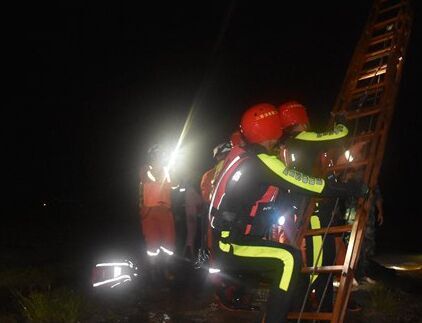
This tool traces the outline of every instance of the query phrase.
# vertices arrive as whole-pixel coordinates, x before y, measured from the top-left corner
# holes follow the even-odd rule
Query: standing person
[[[231,149],[231,143],[223,142],[215,147],[213,150],[213,158],[216,163],[213,167],[204,173],[201,179],[201,192],[203,199],[206,203],[210,203],[210,198],[215,180],[220,172],[225,158]]]
[[[201,214],[201,210],[203,206],[203,201],[201,196],[191,184],[188,181],[185,187],[185,204],[186,226],[186,237],[184,249],[184,256],[192,260],[195,253],[195,245],[197,229],[197,221]]]
[[[175,233],[174,220],[171,208],[171,180],[168,168],[166,164],[167,160],[167,154],[159,145],[153,145],[148,151],[148,164],[142,167],[140,174],[140,179],[139,192],[140,196],[139,203],[139,209],[142,231],[146,245],[146,253],[151,265],[152,272],[157,272],[157,258],[163,256],[168,265],[169,259],[173,254],[175,250]],[[166,265],[164,272],[167,277],[171,276],[168,266]]]
[[[215,243],[217,260],[224,271],[236,270],[240,271],[245,270],[259,273],[266,272],[270,274],[271,284],[264,321],[268,323],[286,321],[301,268],[301,255],[298,249],[289,245],[264,239],[275,213],[275,202],[290,190],[298,193],[329,197],[354,195],[361,196],[362,186],[355,183],[342,183],[313,177],[287,168],[283,162],[270,153],[283,133],[277,109],[272,104],[262,103],[253,106],[246,110],[241,119],[241,130],[249,145],[239,149],[237,156],[228,156],[213,194],[211,205],[212,226],[219,238]]]
[[[212,191],[215,184],[215,180],[218,176],[222,168],[225,158],[232,148],[230,143],[223,142],[215,147],[213,150],[213,159],[217,162],[214,166],[203,174],[200,185],[201,190],[201,194],[204,202],[204,208],[205,212],[203,214],[201,228],[202,226],[203,237],[200,238],[207,243],[204,243],[210,251],[212,247],[212,233],[211,229],[209,225],[208,212],[211,196]]]
[[[322,154],[326,152],[328,148],[334,144],[342,143],[341,139],[345,138],[348,134],[348,130],[343,124],[337,124],[332,131],[318,133],[309,131],[310,127],[309,118],[305,106],[296,101],[287,101],[279,106],[279,112],[281,125],[283,129],[283,136],[280,141],[280,158],[290,167],[302,172],[316,176],[321,173],[321,169],[315,169],[316,162]],[[333,265],[335,261],[336,249],[335,237],[332,235],[327,235],[323,246],[322,241],[322,235],[305,238],[307,265],[321,267],[319,266]],[[315,295],[317,300],[320,304],[320,310],[328,312],[332,310],[333,293],[333,289],[332,285],[333,277],[327,274],[316,274],[311,277],[311,290],[315,290]],[[334,206],[333,200],[318,201],[315,211],[311,216],[310,221],[310,229],[316,229],[325,227],[329,224]],[[291,194],[291,202],[297,208],[299,217],[303,214],[309,201],[309,199],[301,195]]]

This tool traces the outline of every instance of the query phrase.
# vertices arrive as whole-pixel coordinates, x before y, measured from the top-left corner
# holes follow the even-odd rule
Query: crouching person
[[[263,103],[250,107],[242,116],[240,130],[249,143],[244,147],[234,147],[226,158],[212,195],[210,211],[211,225],[219,239],[215,241],[216,258],[222,270],[252,272],[259,274],[265,273],[271,278],[271,285],[264,322],[285,322],[300,275],[301,261],[300,250],[289,245],[267,240],[265,238],[276,212],[276,201],[281,199],[289,191],[318,196],[343,196],[359,192],[362,186],[348,183],[329,182],[319,178],[315,178],[298,172],[292,172],[276,157],[269,153],[282,135],[282,131],[277,110],[272,104]]]

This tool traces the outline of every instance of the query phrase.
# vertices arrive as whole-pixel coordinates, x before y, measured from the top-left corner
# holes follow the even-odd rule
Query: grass
[[[82,306],[83,302],[81,296],[70,290],[65,289],[61,289],[31,292],[27,297],[23,295],[19,292],[15,292],[15,295],[21,307],[21,312],[23,316],[31,322],[38,322],[42,323],[46,322],[55,322],[60,323],[64,322],[69,323],[78,322],[79,319],[82,312]]]
[[[381,283],[377,283],[370,291],[369,305],[371,309],[375,311],[384,313],[387,315],[393,315],[397,314],[401,302],[400,298],[400,294],[391,290]]]
[[[56,279],[57,274],[54,268],[48,267],[30,267],[26,268],[16,268],[4,270],[1,270],[0,288],[23,290],[45,289],[50,288]]]

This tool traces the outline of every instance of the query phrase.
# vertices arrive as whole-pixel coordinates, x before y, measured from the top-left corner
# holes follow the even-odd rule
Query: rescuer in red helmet
[[[281,149],[282,158],[289,162],[291,166],[308,173],[311,172],[315,162],[316,152],[322,152],[327,149],[327,144],[332,145],[334,141],[344,138],[348,135],[348,129],[342,122],[336,124],[333,130],[325,132],[319,133],[309,131],[309,118],[305,106],[296,101],[287,101],[279,106],[278,110],[280,118],[280,123],[283,130],[283,136],[281,139],[282,148],[289,147],[288,155]],[[306,150],[306,156],[304,153]]]
[[[141,222],[141,226],[146,245],[146,252],[152,266],[152,272],[156,277],[158,269],[156,266],[159,259],[164,259],[166,264],[163,271],[168,276],[170,276],[168,265],[170,259],[173,255],[175,250],[175,229],[174,220],[171,208],[171,180],[169,170],[167,166],[168,159],[165,151],[158,145],[154,145],[148,149],[148,164],[142,167],[140,174],[140,179],[139,192],[140,196],[139,203],[139,210]]]
[[[309,118],[305,106],[296,101],[287,101],[279,106],[279,110],[280,122],[283,129],[283,136],[280,141],[280,158],[286,165],[298,171],[316,176],[322,173],[321,165],[317,163],[327,158],[327,151],[335,144],[337,146],[344,142],[341,139],[347,136],[348,130],[343,124],[337,123],[332,131],[321,133],[309,132]],[[336,245],[334,235],[327,235],[323,243],[322,234],[321,236],[306,237],[306,245],[307,263],[317,267],[331,265],[335,263],[336,249]],[[322,303],[319,310],[327,312],[332,311],[333,288],[332,279],[332,275],[324,274],[315,274],[309,279],[312,285],[310,290],[314,291],[315,297],[318,301],[322,299]],[[310,219],[310,229],[317,229],[327,226],[330,221],[332,212],[334,205],[332,200],[327,200],[318,202]],[[297,210],[296,214],[301,218],[309,201],[309,199],[300,194],[292,194],[289,195],[291,205]],[[340,238],[338,242],[341,243]]]
[[[333,197],[353,195],[362,196],[362,186],[350,183],[342,183],[313,177],[288,168],[274,155],[270,153],[282,134],[278,111],[272,104],[262,103],[248,108],[241,118],[240,129],[248,144],[243,148],[234,148],[226,158],[212,196],[210,210],[211,224],[219,239],[215,244],[216,258],[223,272],[238,271],[244,270],[269,273],[272,280],[264,322],[275,322],[286,321],[293,294],[301,268],[301,258],[300,251],[292,246],[264,239],[272,223],[277,220],[276,200],[283,197],[288,190],[308,195]]]

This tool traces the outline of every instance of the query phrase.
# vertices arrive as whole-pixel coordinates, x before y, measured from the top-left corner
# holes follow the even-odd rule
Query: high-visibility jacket
[[[231,237],[250,235],[263,237],[266,229],[260,226],[271,225],[271,217],[274,213],[274,203],[278,197],[280,192],[295,192],[309,195],[325,197],[345,197],[357,192],[355,185],[348,183],[342,183],[314,177],[286,167],[284,163],[275,156],[267,153],[262,146],[252,145],[245,148],[233,149],[226,158],[225,163],[219,177],[211,200],[210,215],[213,219],[212,225],[218,230],[228,230],[232,232]]]
[[[157,169],[152,167],[150,164],[142,169],[140,176],[140,206],[144,207],[165,206],[169,208],[171,207],[171,185],[170,178],[168,174],[164,168]]]
[[[314,175],[320,174],[332,157],[328,151],[332,148],[336,148],[343,143],[342,139],[348,135],[348,130],[345,125],[337,124],[332,131],[319,133],[304,131],[292,134],[283,140],[284,147],[280,152],[280,159],[284,161],[288,166],[294,168],[299,171]],[[307,237],[306,241],[308,258],[308,263],[319,268],[323,263],[323,259],[331,259],[330,254],[332,250],[334,242],[331,236],[327,237],[324,248],[321,251],[322,245],[322,235],[315,235],[317,236]],[[290,199],[300,218],[304,212],[309,199],[299,194],[290,194]],[[310,220],[310,229],[317,229],[321,228],[321,223],[325,223],[327,214],[318,209],[318,202],[315,211]],[[318,277],[318,273],[312,276],[313,283]],[[317,164],[318,158],[321,164]]]
[[[348,134],[348,130],[346,126],[339,124],[337,124],[332,131],[324,132],[320,133],[305,131],[293,134],[282,139],[284,148],[280,152],[280,159],[284,161],[290,167],[308,174],[314,174],[314,168],[317,156],[325,152],[334,145],[338,145],[342,143],[341,139],[345,138]]]

